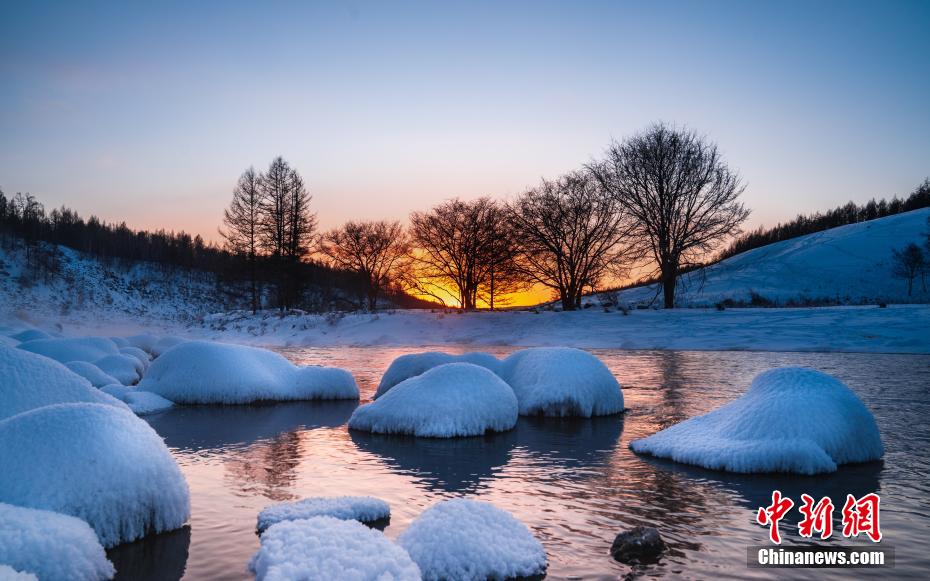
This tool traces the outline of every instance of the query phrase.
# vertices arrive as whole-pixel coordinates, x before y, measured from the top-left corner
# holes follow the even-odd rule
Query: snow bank
[[[41,339],[25,342],[19,345],[21,349],[42,355],[63,363],[74,361],[94,362],[106,356],[118,354],[118,349],[111,339],[99,337],[82,337],[80,338],[67,338]]]
[[[118,380],[104,372],[94,364],[83,361],[72,361],[65,364],[68,369],[87,380],[95,387],[100,387],[119,382]]]
[[[43,406],[60,403],[88,402],[105,404],[117,407],[126,407],[122,403],[93,387],[87,380],[71,371],[63,365],[48,358],[14,348],[0,346],[0,420],[13,416],[19,413]]]
[[[202,341],[189,341],[175,346],[154,361],[138,386],[140,390],[156,393],[174,402],[184,404],[210,403],[241,404],[265,400],[356,399],[359,395],[358,388],[351,374],[341,369],[317,367],[298,368],[282,356],[271,351],[252,347]]]
[[[106,356],[93,362],[98,368],[124,385],[135,385],[140,379],[144,368],[139,360],[134,357],[117,353]]]
[[[102,544],[107,547],[141,538],[147,533],[173,530],[185,524],[190,512],[188,487],[177,465],[162,440],[154,430],[127,410],[98,404],[76,403],[47,406],[22,413],[0,422],[0,502],[54,511],[82,518],[95,530]]]
[[[266,580],[327,579],[397,581],[419,581],[420,570],[403,549],[390,541],[380,532],[355,521],[319,516],[308,519],[283,522],[271,526],[261,535],[261,549],[251,558],[250,567],[258,581]]]
[[[859,398],[840,381],[826,374],[806,368],[786,367],[764,372],[755,378],[745,395],[713,411],[677,424],[649,437],[631,442],[630,447],[633,451],[713,469],[747,473],[766,472],[788,472],[808,475],[835,471],[840,464],[876,460],[882,457],[884,450],[874,417]]]
[[[129,409],[138,415],[144,415],[160,412],[174,407],[174,403],[154,393],[143,391],[116,383],[99,388],[104,392],[118,399],[127,405]]]
[[[547,567],[547,556],[542,546],[527,527],[507,512],[488,503],[466,499],[454,499],[435,504],[420,515],[398,539],[398,544],[405,548],[421,570],[424,580],[477,580],[535,576],[544,573]]]
[[[38,510],[0,503],[0,563],[8,565],[10,570],[33,574],[43,581],[71,581],[77,579],[88,581],[111,579],[114,575],[114,570],[94,532],[85,522],[77,518],[44,510]],[[7,576],[0,565],[0,579],[27,579],[31,577]]]
[[[394,359],[383,376],[374,396],[374,400],[378,398],[400,382],[423,373],[437,366],[449,363],[458,362],[470,363],[484,367],[496,373],[499,371],[500,361],[491,354],[480,352],[473,352],[460,355],[452,355],[442,352],[425,352],[423,353],[405,354]]]
[[[408,379],[395,386],[375,401],[356,409],[349,421],[349,428],[378,433],[394,433],[430,437],[475,436],[490,432],[511,430],[516,423],[518,415],[517,401],[512,389],[496,375],[487,369],[468,363],[451,363],[436,367],[422,374]]]
[[[310,518],[318,516],[327,516],[343,520],[355,520],[365,523],[386,519],[390,517],[390,506],[382,500],[368,496],[342,496],[340,497],[314,497],[292,502],[279,503],[268,507],[261,511],[258,517],[257,530],[262,531],[279,522]]]
[[[618,413],[623,410],[624,402],[621,387],[609,369],[596,357],[585,351],[572,348],[535,348],[517,351],[502,361],[501,376],[510,384],[518,400],[521,415],[573,416],[590,417]]]

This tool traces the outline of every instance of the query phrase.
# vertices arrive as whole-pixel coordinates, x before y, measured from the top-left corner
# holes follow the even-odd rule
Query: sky
[[[746,183],[744,201],[753,211],[749,227],[845,203],[911,192],[930,171],[930,2],[719,2],[252,2],[1,2],[0,7],[0,187],[7,193],[31,191],[49,208],[63,205],[137,228],[186,230],[213,240],[238,175],[251,164],[260,170],[281,154],[305,176],[322,228],[334,227],[349,219],[399,219],[451,197],[512,196],[543,178],[554,178],[599,156],[608,145],[659,120],[689,127],[715,141]]]

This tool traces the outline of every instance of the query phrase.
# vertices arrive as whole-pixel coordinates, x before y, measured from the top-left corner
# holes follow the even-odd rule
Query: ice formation
[[[42,355],[63,363],[78,361],[94,362],[106,356],[118,354],[118,349],[111,339],[99,337],[81,337],[79,338],[63,338],[41,339],[25,342],[19,345],[21,349]]]
[[[835,471],[838,465],[880,459],[883,454],[883,447],[874,417],[859,398],[842,382],[826,374],[807,368],[787,367],[767,371],[757,376],[743,396],[713,411],[672,426],[649,437],[631,442],[630,447],[633,451],[712,469],[746,473],[767,472],[788,472],[808,475]]]
[[[118,382],[118,380],[104,372],[94,364],[83,361],[72,361],[65,364],[68,369],[86,379],[95,387],[100,387]]]
[[[133,385],[139,381],[145,368],[139,360],[134,357],[117,353],[106,356],[93,362],[98,368],[124,385]]]
[[[43,581],[90,581],[111,579],[115,572],[93,530],[81,519],[49,511],[27,508],[0,503],[0,563],[9,567],[6,574],[0,565],[0,579],[28,579],[28,576],[8,576],[12,572],[19,572],[23,575],[32,574]]]
[[[519,403],[520,415],[575,416],[587,417],[614,414],[623,411],[624,402],[621,387],[611,372],[598,358],[583,350],[572,348],[532,348],[515,352],[502,361],[501,376],[513,389]]]
[[[394,359],[383,376],[374,396],[377,399],[400,382],[423,373],[437,366],[449,363],[458,362],[470,363],[484,367],[496,373],[499,371],[500,361],[491,354],[480,352],[473,352],[460,355],[452,355],[442,352],[425,352],[421,353],[405,354]]]
[[[327,516],[343,520],[355,520],[365,523],[386,519],[390,517],[390,509],[388,504],[382,500],[368,496],[343,496],[339,497],[314,497],[292,502],[286,502],[272,505],[261,511],[258,517],[257,528],[261,532],[278,522],[311,518],[317,516]]]
[[[83,519],[95,530],[101,543],[107,547],[141,538],[148,533],[172,530],[184,525],[189,516],[189,494],[186,481],[161,438],[149,425],[125,409],[90,403],[73,403],[52,405],[21,413],[0,422],[0,502],[59,512]]]
[[[110,396],[94,388],[87,380],[71,371],[63,365],[46,357],[14,348],[0,346],[0,420],[36,408],[52,404],[75,402],[88,402],[105,404],[120,407],[126,407],[122,403]]]
[[[167,351],[153,362],[137,387],[141,390],[153,392],[179,404],[242,404],[256,401],[330,399],[358,399],[358,388],[351,374],[342,369],[311,366],[301,368],[294,365],[282,356],[271,351],[252,347],[203,341],[191,341],[182,343]]]
[[[407,551],[420,568],[424,580],[469,580],[500,579],[535,576],[544,573],[547,567],[547,556],[541,544],[532,534],[528,528],[509,513],[488,503],[466,499],[454,499],[435,504],[421,514],[396,541]]]
[[[420,570],[403,549],[389,540],[380,532],[353,520],[342,520],[325,516],[282,522],[271,526],[261,535],[261,546],[250,562],[250,568],[255,574],[257,581],[278,581],[302,579],[335,579],[357,581],[420,581]]]
[[[475,436],[490,432],[511,430],[516,423],[518,415],[517,400],[511,388],[492,372],[483,367],[468,363],[450,363],[435,367],[424,373],[401,382],[372,403],[358,407],[349,420],[349,428],[378,433],[391,433],[430,437]]]

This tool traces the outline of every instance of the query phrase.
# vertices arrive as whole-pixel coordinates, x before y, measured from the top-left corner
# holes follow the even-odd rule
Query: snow
[[[21,349],[42,355],[63,363],[78,361],[94,362],[109,355],[118,355],[118,349],[111,339],[100,337],[78,337],[76,338],[63,338],[41,339],[25,342],[19,345]]]
[[[125,338],[129,345],[139,349],[150,354],[153,354],[156,344],[159,340],[159,337],[146,333],[134,335]]]
[[[9,567],[5,572],[0,564],[0,579],[28,579],[28,576],[13,576],[13,572],[30,573],[43,581],[72,581],[77,579],[88,581],[111,579],[115,572],[93,530],[83,521],[77,518],[49,511],[26,508],[0,503],[0,563]]]
[[[277,353],[260,348],[204,341],[190,341],[175,346],[155,360],[138,386],[140,390],[153,392],[177,403],[186,404],[242,404],[257,401],[329,399],[358,399],[358,388],[351,374],[341,369],[310,366],[299,368]]]
[[[326,579],[338,579],[348,581],[415,581],[420,579],[420,571],[408,554],[378,531],[352,520],[342,520],[325,516],[318,516],[309,519],[281,522],[270,527],[260,536],[261,547],[251,560],[250,568],[255,574],[257,581],[272,581]]]
[[[342,496],[340,497],[313,497],[297,501],[280,503],[267,507],[259,513],[257,527],[260,532],[279,522],[311,518],[317,516],[327,516],[343,520],[355,520],[366,523],[390,518],[390,506],[382,500],[368,496]]]
[[[114,383],[118,383],[118,380],[104,372],[94,364],[83,361],[72,361],[65,364],[68,369],[86,379],[95,387],[102,387]]]
[[[543,574],[547,566],[547,556],[542,546],[526,526],[507,512],[489,503],[466,499],[454,499],[435,504],[421,514],[398,539],[398,544],[405,548],[421,569],[424,581],[454,579],[458,581],[527,577]]]
[[[427,352],[402,355],[394,359],[382,378],[374,396],[375,400],[394,386],[407,379],[421,374],[439,365],[456,362],[465,362],[481,366],[497,373],[500,365],[499,360],[492,355],[480,352],[473,352],[460,355],[452,355],[442,352]]]
[[[106,356],[93,362],[98,368],[124,385],[134,385],[140,380],[142,373],[145,369],[140,361],[134,357],[117,353],[115,354]]]
[[[171,336],[165,336],[157,340],[152,347],[152,352],[153,356],[158,357],[171,348],[179,344],[186,342],[187,340],[179,337]]]
[[[4,452],[0,457],[0,502],[59,512],[82,518],[95,530],[101,543],[106,547],[138,539],[150,532],[169,531],[183,526],[190,515],[189,492],[183,476],[163,441],[151,427],[127,410],[98,404],[72,403],[42,407],[0,421],[0,447]]]
[[[130,347],[130,344],[125,338],[116,336],[112,336],[108,338],[110,338],[122,353],[122,349]]]
[[[129,408],[132,411],[138,415],[145,415],[160,412],[174,407],[174,403],[154,393],[143,391],[117,383],[102,387],[100,390],[124,402]]]
[[[126,407],[122,403],[110,396],[94,388],[87,380],[71,371],[63,365],[45,357],[14,348],[0,346],[0,420],[7,418],[32,409],[58,403],[81,402],[99,403],[119,407]]]
[[[38,329],[27,329],[10,336],[13,339],[21,343],[35,340],[48,339],[53,338],[50,334]]]
[[[7,565],[0,564],[0,581],[38,581],[38,577],[31,573],[25,572],[19,572]]]
[[[120,347],[119,350],[122,355],[126,355],[137,359],[142,365],[143,373],[145,369],[147,369],[151,361],[151,356],[144,351],[136,347],[129,346],[125,347]]]
[[[760,373],[743,396],[711,412],[674,425],[649,437],[631,442],[632,451],[713,469],[746,473],[785,472],[809,475],[836,471],[838,465],[876,460],[883,456],[884,450],[874,417],[859,398],[843,383],[827,374],[806,368],[784,367]]]
[[[468,363],[448,363],[399,383],[375,401],[357,408],[349,420],[349,428],[368,432],[406,434],[427,437],[441,437],[476,436],[490,432],[511,430],[516,423],[518,414],[517,400],[512,389],[494,373],[483,367]]]
[[[534,348],[517,351],[503,360],[501,375],[513,389],[519,403],[519,414],[524,415],[575,416],[587,417],[614,414],[623,411],[624,402],[621,387],[609,369],[598,358],[582,350],[571,348]]]

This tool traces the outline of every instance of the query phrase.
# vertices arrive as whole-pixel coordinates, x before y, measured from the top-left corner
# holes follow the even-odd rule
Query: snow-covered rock
[[[358,407],[349,420],[349,428],[378,433],[391,433],[430,437],[442,437],[473,436],[513,429],[518,417],[517,401],[512,389],[490,370],[470,363],[450,363],[436,367],[420,375],[412,377],[398,384],[372,403]]]
[[[374,399],[378,398],[400,382],[423,373],[437,366],[449,363],[458,362],[470,363],[484,367],[496,373],[499,371],[500,361],[491,354],[480,352],[472,352],[459,355],[453,355],[442,352],[426,352],[401,355],[394,359],[384,374],[374,395]]]
[[[136,347],[128,346],[126,347],[120,347],[119,350],[121,354],[133,357],[139,361],[142,365],[143,372],[148,367],[151,362],[151,356],[146,352]]]
[[[68,369],[86,379],[95,387],[100,387],[114,383],[118,383],[118,380],[104,372],[94,364],[83,361],[72,361],[65,364]]]
[[[152,347],[152,353],[154,357],[158,357],[171,348],[182,343],[187,342],[187,340],[176,336],[164,336],[157,340]]]
[[[0,575],[0,579],[29,579],[28,575],[24,577],[8,576],[10,571],[33,575],[43,581],[90,581],[111,579],[115,572],[93,530],[81,519],[45,510],[39,510],[0,503]],[[9,566],[8,572],[4,573],[2,565]]]
[[[122,337],[110,337],[110,341],[111,339],[122,352],[123,347],[124,348],[130,347],[130,343],[126,339]]]
[[[513,389],[518,401],[521,415],[574,416],[588,417],[613,414],[623,411],[624,402],[621,387],[609,369],[598,358],[583,350],[571,348],[532,348],[515,352],[502,361],[501,375]]]
[[[0,346],[0,420],[13,416],[19,413],[43,406],[60,403],[88,402],[105,404],[122,408],[126,408],[120,401],[96,389],[85,379],[58,362],[43,356],[14,348]]]
[[[21,349],[42,355],[63,363],[78,361],[94,362],[106,356],[118,354],[118,349],[111,339],[100,337],[80,337],[78,338],[63,338],[39,339],[25,342],[19,345]]]
[[[536,576],[544,573],[548,563],[546,554],[541,544],[532,534],[528,528],[509,513],[488,503],[466,499],[454,499],[435,504],[421,514],[397,540],[407,551],[420,568],[424,581],[453,579],[460,581]]]
[[[159,337],[151,334],[144,333],[131,336],[125,338],[127,342],[130,346],[138,348],[150,354],[154,354],[155,345],[159,341]]]
[[[139,381],[144,370],[144,368],[140,361],[134,357],[117,353],[106,356],[93,362],[98,368],[124,385],[134,385]]]
[[[327,516],[343,520],[355,520],[365,523],[369,523],[390,518],[390,506],[382,500],[368,496],[342,496],[340,497],[313,497],[292,502],[285,502],[269,506],[262,510],[258,516],[257,529],[262,532],[269,527],[280,522],[294,520],[311,518],[317,516]]]
[[[711,412],[674,425],[649,437],[631,442],[632,451],[713,469],[747,473],[764,472],[787,472],[807,475],[835,471],[838,465],[880,459],[884,450],[874,417],[859,398],[840,381],[826,374],[807,368],[787,367],[766,371],[755,378],[745,395]]]
[[[39,581],[35,575],[31,573],[18,571],[7,565],[0,564],[0,581]]]
[[[152,363],[138,387],[140,390],[153,392],[179,404],[242,404],[257,401],[329,399],[358,399],[358,388],[351,374],[341,369],[310,366],[299,368],[277,353],[259,348],[203,341],[189,341],[177,345],[160,356]]]
[[[335,579],[357,581],[420,581],[420,570],[403,549],[389,540],[380,532],[353,520],[342,520],[325,516],[319,516],[308,519],[282,522],[271,526],[261,535],[261,547],[251,560],[250,567],[258,581],[273,581],[323,579]]]
[[[117,383],[101,387],[100,390],[118,399],[127,405],[129,409],[138,415],[145,415],[160,412],[174,407],[174,403],[154,393],[145,391],[141,391],[136,388],[128,387]]]
[[[49,339],[53,338],[50,334],[38,329],[27,329],[11,335],[11,338],[21,343],[36,340]]]
[[[141,538],[147,533],[173,530],[185,524],[190,512],[189,493],[186,481],[161,438],[150,426],[125,409],[90,403],[74,403],[47,406],[16,415],[0,422],[0,502],[64,513],[84,519],[95,531],[101,543],[107,547]]]

